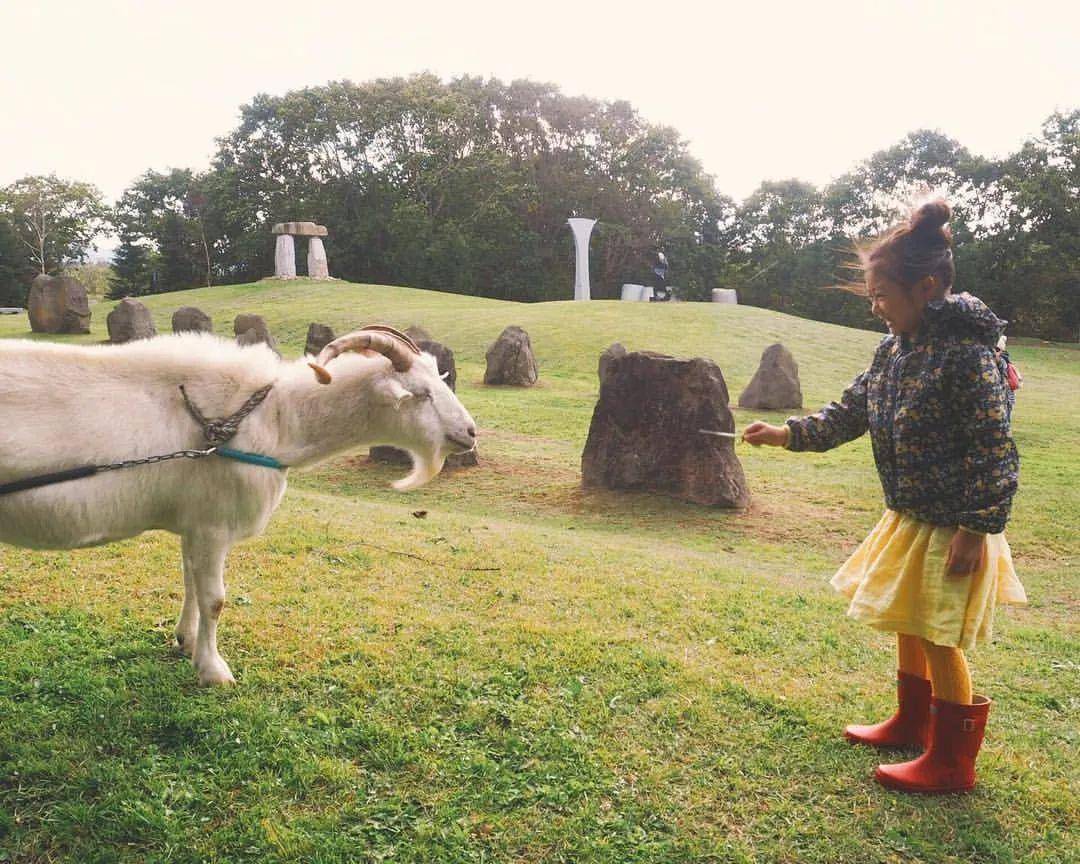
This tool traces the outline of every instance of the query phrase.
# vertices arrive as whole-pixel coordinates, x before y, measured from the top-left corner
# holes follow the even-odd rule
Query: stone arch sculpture
[[[322,239],[328,234],[327,227],[311,222],[287,222],[274,224],[272,231],[277,237],[275,253],[275,277],[285,279],[296,278],[295,251],[295,237],[308,237],[308,277],[315,279],[330,279],[326,254]]]

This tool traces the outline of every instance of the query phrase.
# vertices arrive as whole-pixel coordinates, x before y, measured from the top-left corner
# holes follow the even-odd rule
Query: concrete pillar
[[[276,242],[275,257],[275,277],[280,278],[296,278],[295,253],[295,245],[293,236],[286,234],[278,234]]]
[[[329,278],[328,263],[324,246],[321,237],[313,236],[309,238],[307,264],[309,278]]]

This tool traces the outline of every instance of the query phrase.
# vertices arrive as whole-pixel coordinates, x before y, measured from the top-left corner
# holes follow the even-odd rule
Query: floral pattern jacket
[[[869,432],[887,507],[935,525],[965,528],[986,534],[1004,531],[1018,479],[1019,457],[1010,430],[1011,403],[1004,364],[995,348],[1005,324],[979,298],[959,293],[929,304],[920,331],[912,338],[890,335],[881,342],[870,365],[844,392],[839,402],[833,402],[814,415],[786,420],[790,431],[788,450],[825,451]]]

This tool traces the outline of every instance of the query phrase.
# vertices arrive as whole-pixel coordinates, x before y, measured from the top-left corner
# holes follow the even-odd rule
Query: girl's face
[[[885,322],[893,334],[914,335],[920,326],[927,303],[940,293],[937,286],[937,280],[930,275],[909,289],[893,281],[872,269],[867,272],[867,289],[871,304],[872,314]]]

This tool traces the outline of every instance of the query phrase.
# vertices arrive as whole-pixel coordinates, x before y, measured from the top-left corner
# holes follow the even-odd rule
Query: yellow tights
[[[969,668],[963,651],[958,648],[937,645],[921,638],[905,634],[898,634],[898,664],[901,672],[930,679],[934,696],[946,701],[962,704],[972,704],[972,683]]]

